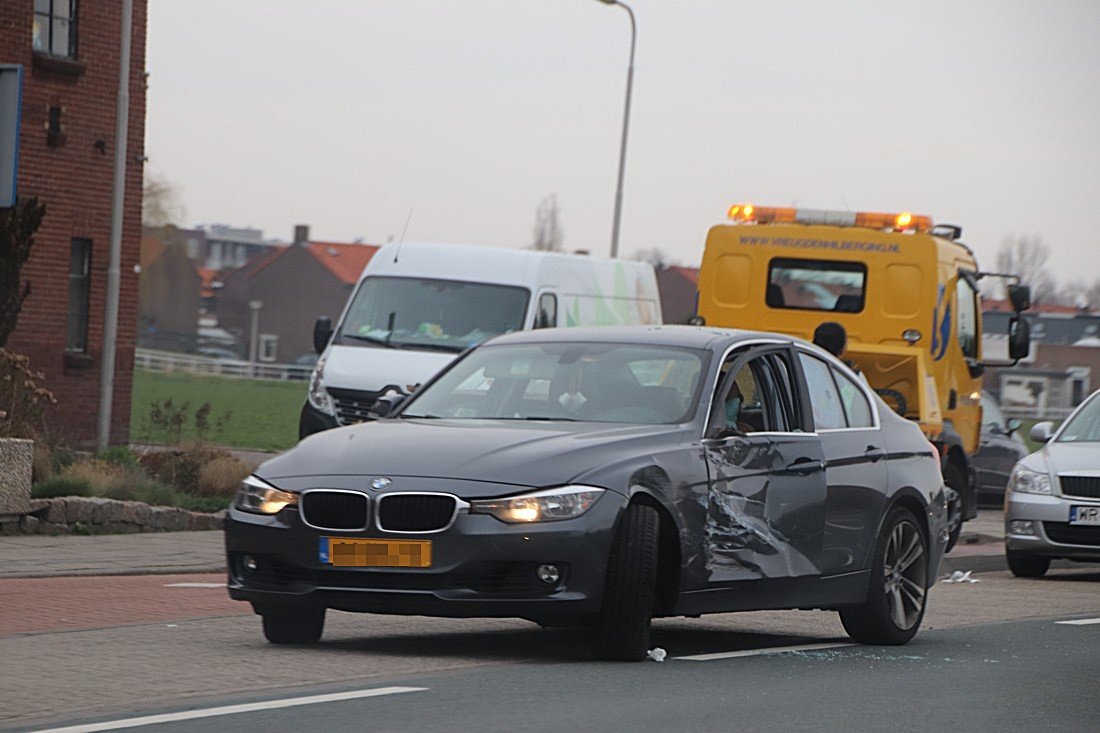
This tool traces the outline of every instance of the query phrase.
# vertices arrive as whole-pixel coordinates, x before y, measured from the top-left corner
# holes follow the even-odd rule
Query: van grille
[[[321,490],[313,490],[302,493],[300,500],[300,509],[303,520],[313,527],[330,530],[359,530],[367,528],[369,498],[364,494],[357,492]]]
[[[454,496],[437,494],[390,494],[379,498],[377,521],[379,528],[385,531],[406,532],[426,532],[439,531],[449,527],[454,518],[457,501]]]
[[[1100,476],[1075,476],[1059,475],[1059,479],[1062,494],[1068,496],[1073,496],[1087,498],[1100,498]]]
[[[370,408],[381,394],[380,392],[364,391],[330,388],[328,391],[333,400],[338,422],[342,425],[348,425],[355,424],[372,419],[368,414]]]

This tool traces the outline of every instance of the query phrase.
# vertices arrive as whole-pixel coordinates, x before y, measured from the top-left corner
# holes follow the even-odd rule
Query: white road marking
[[[826,643],[780,647],[717,653],[673,657],[678,660],[699,661],[709,661],[723,659],[757,656],[791,652],[819,650],[855,646],[856,643]]]
[[[1100,618],[1092,618],[1090,619],[1081,619],[1055,622],[1058,624],[1071,625],[1087,625],[1100,624]]]
[[[225,588],[226,583],[194,582],[181,582],[177,583],[165,584],[164,587],[196,588]]]
[[[387,687],[321,695],[195,710],[155,715],[37,731],[34,733],[90,733],[204,718],[340,701],[412,692],[426,691],[430,688],[408,687]]]

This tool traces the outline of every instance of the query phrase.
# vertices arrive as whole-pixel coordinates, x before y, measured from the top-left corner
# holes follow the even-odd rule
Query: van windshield
[[[431,349],[459,352],[492,336],[522,329],[530,291],[521,287],[421,278],[391,277],[367,277],[360,284],[340,328],[339,335],[343,344],[384,345],[396,348]]]

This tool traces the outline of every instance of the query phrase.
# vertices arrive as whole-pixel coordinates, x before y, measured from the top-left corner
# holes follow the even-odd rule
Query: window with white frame
[[[258,361],[271,363],[276,361],[277,354],[278,336],[271,334],[260,334],[258,348],[259,348]]]

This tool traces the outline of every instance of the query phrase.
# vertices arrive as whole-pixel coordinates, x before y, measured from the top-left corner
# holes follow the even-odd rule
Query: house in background
[[[699,269],[681,266],[668,266],[658,270],[656,275],[662,310],[662,321],[667,324],[685,324],[692,316],[696,315],[698,282]]]
[[[17,187],[19,199],[36,197],[47,209],[22,275],[32,288],[6,348],[30,357],[33,368],[45,374],[42,385],[52,391],[59,403],[50,410],[50,426],[58,438],[74,447],[92,447],[97,440],[114,177],[116,108],[118,94],[121,3],[86,3],[75,0],[3,0],[0,4],[0,63],[24,66]],[[134,0],[132,19],[126,171],[121,234],[120,292],[109,440],[118,444],[128,440],[139,278],[135,271],[140,252],[145,111],[145,74],[146,1]]]
[[[191,259],[199,263],[199,267],[215,271],[236,270],[259,257],[286,247],[285,243],[264,238],[262,229],[232,227],[222,224],[201,225],[197,230],[188,230],[195,233],[188,254]]]
[[[181,352],[193,352],[197,347],[201,297],[203,282],[192,261],[188,256],[186,235],[172,226],[159,229],[146,229],[142,239],[141,268],[139,283],[137,345],[144,348]]]
[[[249,346],[245,353],[249,357],[254,347],[257,362],[289,363],[313,353],[312,335],[314,323],[319,316],[326,315],[335,321],[341,312],[363,269],[378,248],[374,244],[310,242],[307,226],[298,225],[292,245],[274,250],[251,261],[225,278],[217,303],[218,325]]]
[[[1063,306],[1041,305],[1023,314],[1030,326],[1032,340],[1031,355],[1016,366],[987,369],[984,380],[988,390],[998,396],[1006,413],[1016,417],[1039,419],[1062,419],[1098,386],[1094,376],[1100,368],[1100,314]],[[1006,330],[1010,313],[1001,309],[997,301],[993,301],[983,313],[983,360],[1004,359],[1007,352]]]

